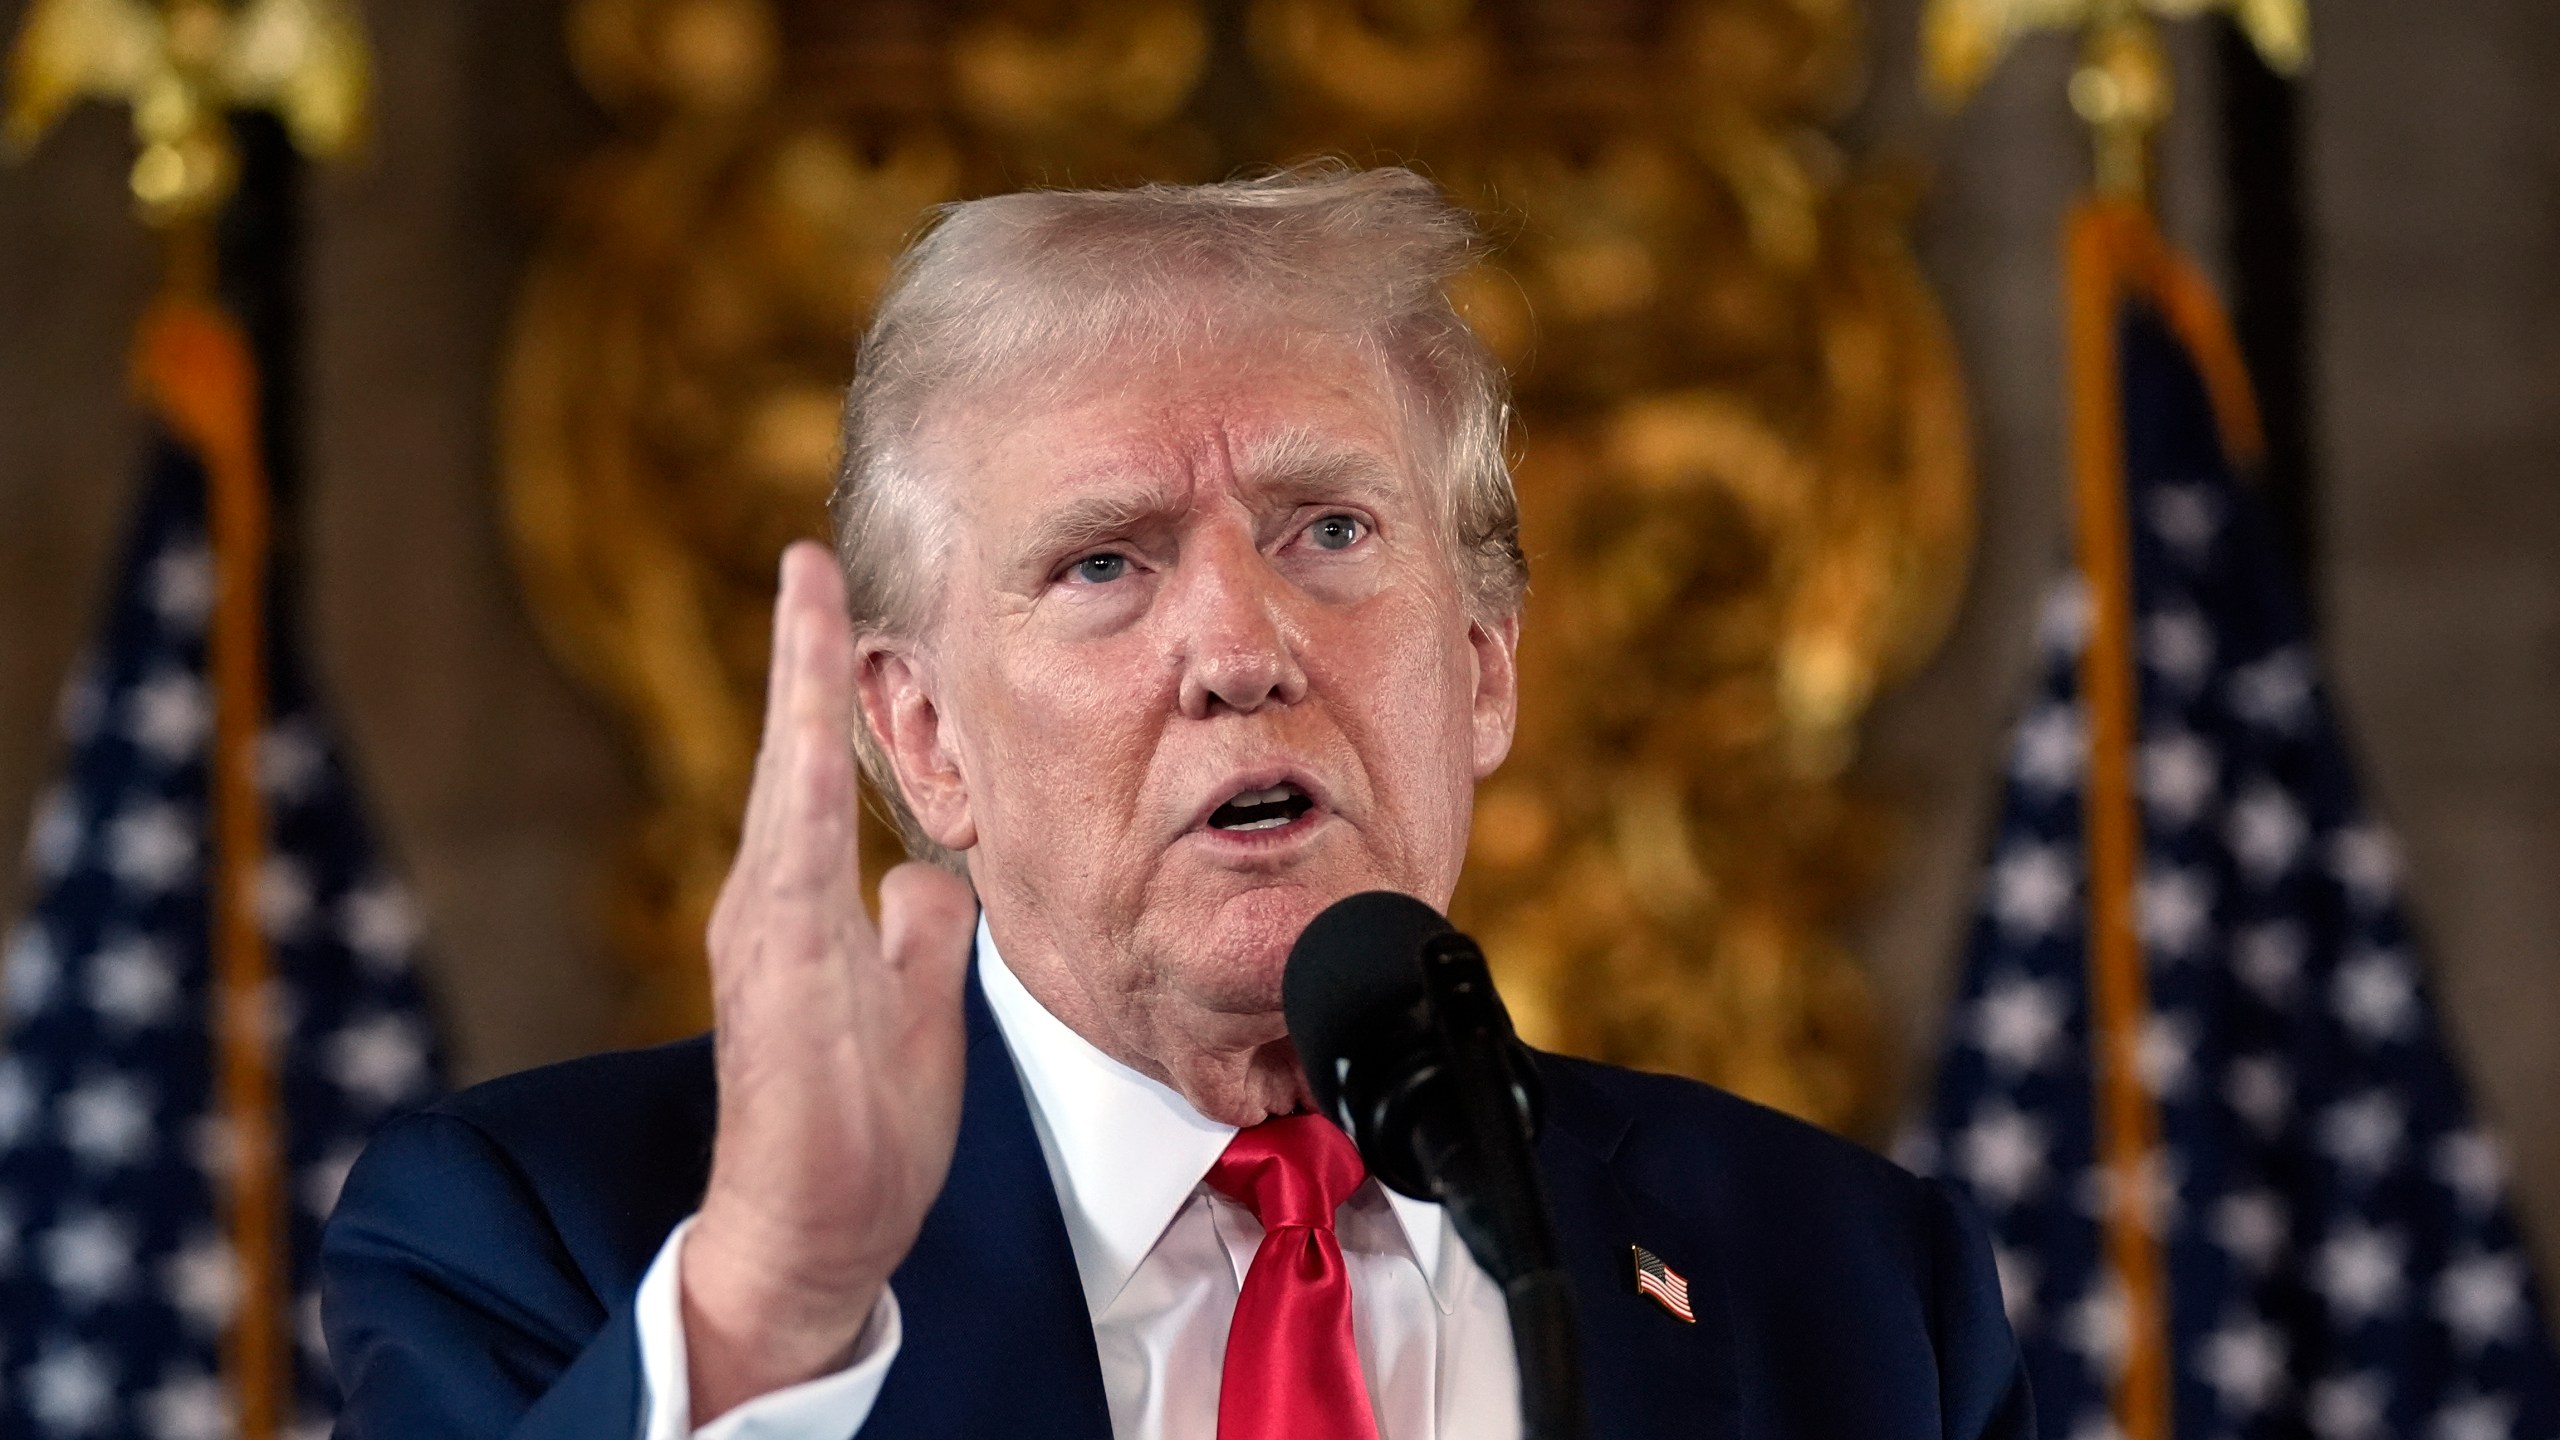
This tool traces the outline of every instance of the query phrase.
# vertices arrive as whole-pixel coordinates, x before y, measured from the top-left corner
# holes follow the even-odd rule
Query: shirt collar
[[[1201,1115],[1178,1092],[1106,1055],[1047,1010],[1005,965],[982,913],[977,934],[977,977],[1024,1084],[1030,1114],[1052,1178],[1090,1312],[1098,1316],[1116,1297],[1231,1141],[1236,1129]],[[1385,1190],[1409,1251],[1445,1314],[1452,1303],[1442,1283],[1445,1216],[1439,1205]]]

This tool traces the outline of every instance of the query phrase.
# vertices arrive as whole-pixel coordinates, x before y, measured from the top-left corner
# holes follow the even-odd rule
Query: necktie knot
[[[1211,1187],[1253,1212],[1266,1231],[1240,1288],[1230,1331],[1220,1390],[1218,1440],[1379,1440],[1355,1341],[1348,1270],[1334,1230],[1334,1213],[1366,1176],[1357,1150],[1339,1128],[1319,1115],[1301,1114],[1273,1119],[1238,1132],[1207,1177]]]
[[[1331,1231],[1336,1211],[1366,1177],[1366,1169],[1350,1139],[1330,1121],[1319,1115],[1304,1113],[1278,1117],[1239,1131],[1206,1177],[1210,1187],[1251,1211],[1267,1231],[1292,1226]]]

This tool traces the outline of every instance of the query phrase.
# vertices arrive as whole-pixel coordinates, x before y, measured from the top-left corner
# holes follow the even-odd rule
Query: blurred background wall
[[[2454,1042],[2516,1160],[2525,1220],[2551,1274],[2560,1261],[2560,714],[2560,131],[2543,92],[2560,52],[2560,11],[2537,0],[2443,0],[2426,7],[2315,5],[2316,62],[2306,86],[2318,479],[2310,535],[2324,652],[2380,811],[2399,829]],[[639,778],[612,718],[566,681],[535,636],[504,551],[494,470],[493,399],[515,285],[572,170],[607,131],[570,76],[552,0],[368,6],[380,69],[376,138],[363,162],[314,177],[311,195],[309,481],[299,520],[311,639],[390,843],[424,898],[441,990],[467,1077],[497,1073],[606,1044],[623,983],[608,951],[603,878],[640,803]],[[1904,833],[1856,938],[1892,1021],[1897,1091],[1925,1080],[1995,796],[2003,733],[2030,661],[2033,606],[2064,545],[2055,224],[2085,172],[2080,137],[2063,104],[2064,46],[2029,46],[1960,117],[1933,115],[1914,92],[1914,0],[1871,0],[1873,71],[1852,145],[1913,156],[1929,180],[1915,239],[1956,334],[1974,399],[1982,536],[1954,634],[1926,671],[1882,701],[1859,764],[1867,780],[1904,799]],[[121,387],[125,334],[155,271],[147,237],[127,216],[122,118],[90,109],[0,180],[0,817],[23,817],[52,760],[50,708],[104,592],[139,436]],[[2168,146],[2170,227],[2212,264],[2224,242],[2213,65],[2193,37],[2178,42],[2184,108]],[[15,29],[22,0],[0,0],[0,34]],[[13,867],[0,872],[0,909],[15,909]]]

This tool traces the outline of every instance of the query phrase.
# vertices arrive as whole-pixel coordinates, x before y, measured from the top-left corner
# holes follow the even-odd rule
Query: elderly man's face
[[[1288,1056],[1273,1058],[1282,964],[1303,924],[1335,898],[1390,887],[1445,905],[1465,854],[1473,788],[1506,754],[1514,716],[1513,624],[1473,624],[1440,527],[1433,484],[1418,474],[1383,377],[1353,349],[1332,340],[1267,338],[1165,359],[1140,359],[1079,374],[1059,404],[954,417],[934,430],[928,452],[953,510],[940,622],[918,656],[895,752],[921,821],[942,842],[964,851],[1007,959],[1049,1006],[1106,1049],[1171,1080],[1207,1112],[1245,1121],[1287,1106],[1272,1090]]]

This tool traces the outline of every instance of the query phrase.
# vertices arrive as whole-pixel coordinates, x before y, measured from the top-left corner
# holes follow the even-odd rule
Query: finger
[[[793,721],[807,665],[806,629],[810,614],[808,590],[811,578],[800,558],[802,550],[817,548],[803,542],[787,548],[780,563],[774,610],[765,712],[742,830],[741,857],[760,855],[778,827],[789,791],[785,775],[793,760]]]
[[[740,848],[712,919],[715,939],[753,915],[768,939],[800,941],[786,948],[803,951],[833,927],[823,911],[832,892],[858,882],[859,860],[851,766],[844,729],[851,709],[851,639],[843,611],[843,586],[825,549],[804,542],[787,549],[781,562],[764,733],[751,783]],[[858,929],[869,928],[857,901],[850,905]]]
[[[860,869],[858,810],[850,727],[855,723],[854,644],[844,610],[842,584],[831,559],[822,548],[804,543],[785,553],[785,587],[793,609],[795,672],[777,809],[776,882],[789,893],[836,899],[858,888]],[[868,927],[857,900],[851,902],[858,924]]]
[[[912,860],[893,868],[880,884],[880,934],[885,969],[928,994],[958,993],[977,918],[976,899],[966,883],[942,868]]]
[[[741,827],[740,843],[714,904],[707,931],[708,951],[715,973],[724,969],[741,908],[751,908],[780,803],[780,785],[775,775],[782,767],[788,713],[797,672],[793,627],[797,613],[792,588],[789,550],[779,564],[772,621],[764,714]]]

